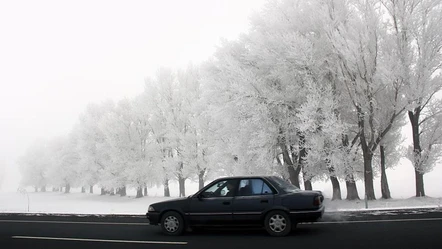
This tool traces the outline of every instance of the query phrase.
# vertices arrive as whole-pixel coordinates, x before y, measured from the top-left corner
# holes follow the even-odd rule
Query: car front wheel
[[[291,232],[291,222],[289,217],[287,213],[283,211],[277,210],[273,211],[272,211],[266,215],[265,222],[265,226],[266,230],[270,235],[275,236],[285,236]]]
[[[184,221],[181,215],[177,212],[173,211],[169,211],[164,214],[161,219],[161,228],[163,233],[169,235],[181,235],[184,230]]]

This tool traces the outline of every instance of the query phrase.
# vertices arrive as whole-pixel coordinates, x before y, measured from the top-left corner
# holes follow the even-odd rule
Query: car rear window
[[[295,192],[300,191],[300,189],[287,181],[279,177],[274,176],[274,177],[271,178],[275,184],[277,184],[279,188],[280,188],[287,192]]]

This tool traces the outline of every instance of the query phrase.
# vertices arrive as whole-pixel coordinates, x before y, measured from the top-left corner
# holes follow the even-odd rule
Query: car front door
[[[232,211],[232,204],[234,193],[237,188],[237,180],[222,180],[215,183],[197,196],[191,198],[190,208],[188,214],[187,214],[192,225],[226,225],[231,224],[233,220]],[[229,192],[229,187],[231,188]]]
[[[244,179],[240,181],[239,185],[239,189],[236,196],[233,201],[232,205],[233,213],[233,219],[235,224],[254,225],[261,224],[262,220],[262,214],[267,210],[273,206],[274,198],[275,191],[270,188],[268,184],[258,177],[257,179]]]

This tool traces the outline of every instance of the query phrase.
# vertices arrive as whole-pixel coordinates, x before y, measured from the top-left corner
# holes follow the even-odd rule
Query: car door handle
[[[229,201],[225,201],[221,204],[226,205],[230,205],[230,202]]]
[[[264,203],[269,203],[269,201],[267,200],[262,200],[259,202]]]

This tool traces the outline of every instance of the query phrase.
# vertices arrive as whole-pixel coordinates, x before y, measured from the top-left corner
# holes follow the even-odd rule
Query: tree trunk
[[[126,186],[124,186],[120,188],[119,191],[119,195],[122,197],[127,195],[126,188]]]
[[[410,111],[408,113],[411,125],[412,125],[413,147],[414,152],[414,156],[420,158],[422,150],[420,144],[419,121],[421,107],[416,107],[418,108],[415,108],[414,112]],[[422,170],[418,164],[417,160],[414,160],[415,175],[416,193],[416,197],[423,197],[425,196],[424,181],[423,176],[424,174]]]
[[[341,193],[340,184],[338,179],[335,174],[335,170],[334,167],[329,167],[330,178],[332,185],[333,193],[332,200],[342,200]]]
[[[339,181],[336,176],[330,176],[331,184],[332,182],[333,193],[332,200],[342,200],[341,193],[340,185]]]
[[[86,191],[84,186],[82,187],[81,188],[81,193],[85,193]]]
[[[184,197],[185,195],[185,180],[187,180],[180,175],[178,179],[179,185],[179,195],[180,197]]]
[[[70,193],[70,184],[66,184],[65,191],[65,193]]]
[[[416,189],[416,197],[425,197],[424,181],[423,176],[425,175],[417,170],[415,170]]]
[[[90,194],[94,193],[93,192],[93,186],[90,186],[89,191]]]
[[[106,195],[106,191],[105,188],[102,187],[101,190],[101,195]]]
[[[373,175],[372,162],[373,154],[367,144],[365,139],[365,135],[361,133],[361,145],[363,154],[364,166],[364,180],[365,192],[365,196],[367,200],[373,200],[377,199],[375,197],[373,181]],[[363,125],[362,128],[363,130]]]
[[[311,180],[305,180],[304,182],[304,186],[305,190],[311,190],[313,189]]]
[[[301,171],[299,165],[295,170],[294,166],[295,167],[294,165],[287,165],[287,170],[288,168],[290,182],[297,187],[300,188],[300,186],[299,175]]]
[[[143,197],[143,191],[142,187],[138,187],[137,190],[136,198],[140,198]]]
[[[354,175],[347,170],[345,170],[346,177],[345,181],[346,183],[347,195],[346,199],[349,200],[360,200],[358,193],[356,184],[354,180]],[[344,147],[348,147],[349,146],[348,135],[344,135],[342,141],[342,143]],[[355,138],[352,143],[353,146],[356,141],[356,138]]]
[[[364,162],[364,175],[365,195],[367,200],[376,200],[375,196],[373,182],[373,174],[372,163],[373,153],[372,149],[368,143],[365,136],[365,114],[358,105],[357,107],[358,119],[358,126],[360,133],[360,139]]]
[[[41,188],[41,192],[46,192],[46,186],[42,186]]]
[[[146,186],[144,188],[144,196],[148,196],[148,190]]]
[[[200,170],[198,174],[198,177],[199,189],[202,189],[204,186],[204,180],[205,170]]]
[[[354,178],[353,174],[348,174],[346,178],[347,198],[346,196],[347,201],[348,200],[360,200],[360,198],[358,194],[356,183],[354,180]]]
[[[300,170],[304,169],[304,159],[307,155],[307,151],[304,147],[305,139],[304,135],[301,135],[299,136],[300,140],[300,146],[299,144],[300,151],[298,157],[298,169]],[[304,178],[304,186],[306,190],[312,190],[311,178],[306,180]],[[304,171],[302,176],[306,176],[307,175]],[[299,173],[298,171],[298,175],[299,177]],[[297,178],[299,178],[298,176]]]
[[[381,166],[381,186],[382,198],[385,199],[391,199],[391,196],[388,183],[386,172],[385,157],[385,150],[384,146],[381,145],[380,148]]]
[[[164,184],[164,196],[166,197],[170,197],[169,181],[168,179],[165,179]]]
[[[373,177],[372,162],[373,154],[369,152],[365,152],[364,155],[364,180],[365,192],[367,200],[376,200],[375,194],[374,192]]]
[[[299,176],[299,175],[301,171],[301,167],[297,166],[295,170],[295,164],[293,163],[295,156],[292,154],[293,161],[290,157],[290,156],[289,152],[285,143],[280,142],[279,145],[282,151],[283,161],[285,163],[281,164],[286,166],[289,174],[289,179],[292,184],[299,188],[300,187]],[[284,142],[284,139],[280,139],[283,140]]]
[[[302,165],[303,180],[304,184],[304,189],[307,190],[311,190],[313,189],[311,179],[312,178],[308,176],[308,175],[304,170],[304,166]]]
[[[36,187],[34,187],[35,192],[38,192],[38,188]]]

